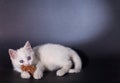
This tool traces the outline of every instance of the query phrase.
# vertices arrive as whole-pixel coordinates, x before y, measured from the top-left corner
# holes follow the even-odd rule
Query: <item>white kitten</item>
[[[57,70],[56,75],[58,76],[62,76],[66,74],[67,73],[76,73],[80,72],[82,65],[81,59],[80,58],[76,52],[70,48],[62,46],[63,45],[53,44],[46,44],[41,46],[37,46],[32,49],[32,48],[29,42],[26,42],[25,46],[17,50],[9,49],[9,53],[14,69],[15,70],[21,73],[21,77],[24,78],[30,78],[30,74],[27,72],[23,72],[20,67],[22,65],[36,65],[37,68],[35,72],[34,73],[33,77],[36,79],[41,79],[42,75],[43,77],[43,72],[47,70],[52,71]],[[73,64],[74,66],[74,67],[72,70],[71,68]]]

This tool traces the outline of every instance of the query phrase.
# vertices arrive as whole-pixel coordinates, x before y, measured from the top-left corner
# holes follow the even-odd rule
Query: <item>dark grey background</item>
[[[5,83],[54,83],[108,83],[120,83],[120,27],[120,0],[0,0],[0,82]],[[70,46],[72,48],[77,49],[82,59],[83,67],[81,72],[77,74],[67,74],[66,76],[62,77],[57,77],[54,72],[49,72],[45,73],[43,78],[40,80],[36,80],[32,79],[28,80],[24,80],[20,78],[20,74],[17,73],[12,70],[12,67],[8,53],[8,49],[11,48],[16,49],[24,45],[24,43],[29,40],[33,47],[34,46],[39,44],[50,43],[58,43],[66,46]]]
[[[120,1],[118,0],[16,0],[12,1],[8,0],[0,0],[0,52],[5,53],[5,55],[0,55],[1,56],[8,56],[7,52],[8,48],[12,48],[16,49],[22,46],[28,40],[31,42],[32,46],[45,43],[58,43],[78,49],[82,50],[86,53],[88,57],[107,57],[112,56],[119,57],[120,53]]]

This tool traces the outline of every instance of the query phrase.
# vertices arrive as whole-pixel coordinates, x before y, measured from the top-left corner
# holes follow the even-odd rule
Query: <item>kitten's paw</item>
[[[30,78],[30,74],[27,72],[22,72],[21,74],[21,78],[28,79]]]
[[[79,73],[80,71],[80,69],[76,70],[75,69],[71,69],[70,68],[69,73]]]
[[[57,76],[64,76],[66,72],[63,70],[58,70],[56,73]]]
[[[43,73],[41,72],[35,71],[34,76],[33,74],[34,79],[41,79],[43,77]]]

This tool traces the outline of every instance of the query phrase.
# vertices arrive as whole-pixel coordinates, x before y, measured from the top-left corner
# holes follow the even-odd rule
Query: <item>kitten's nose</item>
[[[28,63],[23,64],[26,66],[27,66],[31,65]]]

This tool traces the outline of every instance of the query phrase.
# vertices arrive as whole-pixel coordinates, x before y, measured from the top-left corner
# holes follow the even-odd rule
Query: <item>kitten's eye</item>
[[[31,60],[31,57],[29,56],[28,55],[27,60]]]
[[[21,60],[18,62],[22,63],[25,61]]]

